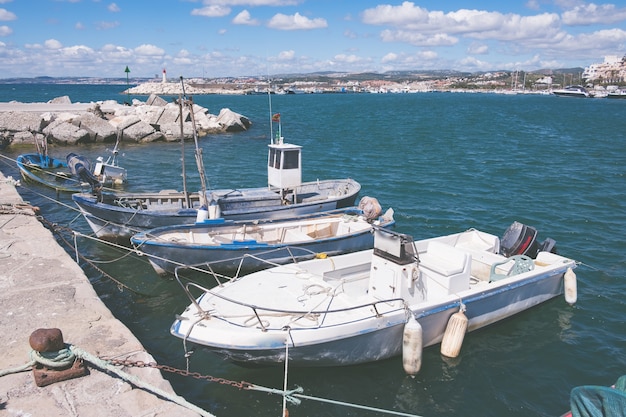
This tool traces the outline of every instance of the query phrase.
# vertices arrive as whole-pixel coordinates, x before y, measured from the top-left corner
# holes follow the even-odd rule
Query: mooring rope
[[[215,417],[214,415],[187,401],[183,398],[175,394],[168,392],[143,381],[136,376],[127,373],[114,366],[111,362],[101,359],[78,347],[70,344],[65,344],[64,348],[57,351],[45,352],[31,351],[30,356],[31,360],[24,365],[17,367],[4,370],[0,370],[0,377],[11,374],[27,371],[36,365],[40,364],[53,369],[59,369],[66,368],[72,365],[77,358],[82,359],[103,371],[112,373],[116,375],[129,383],[195,412],[204,417]]]

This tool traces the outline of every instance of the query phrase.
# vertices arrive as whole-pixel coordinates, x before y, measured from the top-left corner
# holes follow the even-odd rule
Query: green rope
[[[76,357],[69,347],[71,346],[65,343],[65,348],[58,351],[46,352],[39,352],[33,349],[30,354],[31,360],[52,369],[69,368],[75,361]]]
[[[75,346],[69,344],[65,344],[66,347],[58,351],[46,352],[31,351],[30,355],[31,361],[21,366],[4,370],[0,370],[0,377],[11,374],[27,371],[39,363],[49,368],[56,369],[66,368],[70,366],[75,362],[76,358],[80,358],[90,363],[101,370],[115,374],[124,380],[136,386],[191,410],[205,417],[214,417],[213,415],[202,409],[188,402],[183,398],[179,396],[150,385],[142,381],[135,376],[127,373],[115,367],[109,362],[101,359]]]
[[[16,367],[3,370],[0,370],[0,377],[8,375],[27,371],[31,369],[36,363],[35,361],[32,361],[28,363],[21,366]]]

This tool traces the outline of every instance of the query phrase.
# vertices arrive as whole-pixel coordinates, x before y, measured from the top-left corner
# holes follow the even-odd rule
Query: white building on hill
[[[617,56],[606,56],[603,63],[597,64],[593,64],[586,68],[583,73],[582,76],[587,82],[622,83],[626,81],[626,56],[620,58]]]

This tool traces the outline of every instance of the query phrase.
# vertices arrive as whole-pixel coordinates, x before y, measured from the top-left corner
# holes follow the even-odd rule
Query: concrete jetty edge
[[[0,172],[0,330],[0,340],[4,349],[0,362],[0,371],[15,368],[28,363],[30,351],[29,338],[32,332],[41,328],[57,328],[62,330],[64,341],[96,356],[125,360],[150,362],[155,361],[137,339],[110,311],[99,298],[80,266],[61,248],[50,231],[43,226],[30,209],[24,209],[24,202],[12,182]],[[148,415],[157,417],[172,416],[184,417],[199,416],[196,412],[136,387],[118,377],[106,373],[88,365],[89,375],[38,387],[34,380],[32,371],[14,373],[0,377],[0,415],[62,417],[73,416],[86,417],[118,417]],[[144,382],[168,393],[175,394],[170,384],[157,369],[132,367],[122,369]]]

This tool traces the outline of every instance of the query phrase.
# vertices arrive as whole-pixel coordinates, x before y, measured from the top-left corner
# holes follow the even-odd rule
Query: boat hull
[[[288,350],[290,366],[307,367],[340,366],[352,365],[377,361],[395,357],[402,353],[403,330],[406,319],[405,311],[400,307],[393,312],[365,322],[343,337],[337,337],[344,331],[336,329],[333,333],[327,335],[327,342],[318,336],[305,335],[306,330],[285,332],[278,338],[273,334],[266,335],[259,331],[258,338],[243,349],[217,345],[211,346],[187,336],[188,341],[199,345],[231,361],[248,366],[270,366],[285,363],[285,340],[293,341]],[[502,285],[463,298],[463,303],[466,307],[465,315],[469,320],[468,331],[473,331],[508,318],[558,296],[563,293],[563,277],[566,267],[546,275],[510,285]],[[423,347],[440,344],[450,317],[459,310],[459,300],[451,300],[447,302],[410,309],[423,329]],[[178,319],[170,329],[173,335],[184,339],[187,329]],[[298,343],[302,339],[313,339],[314,343]],[[318,333],[320,329],[316,328],[308,331]]]
[[[570,283],[577,262],[552,252],[540,251],[530,256],[517,254],[508,257],[501,254],[500,238],[474,229],[456,234],[414,241],[408,236],[384,229],[375,229],[374,249],[276,267],[242,276],[209,290],[197,284],[180,282],[192,302],[171,327],[172,334],[187,341],[203,346],[235,362],[251,365],[268,365],[282,363],[288,350],[290,366],[327,366],[350,365],[386,359],[401,354],[403,346],[402,335],[409,313],[421,324],[423,347],[430,346],[441,342],[452,315],[462,310],[469,321],[468,331],[473,331],[506,319],[564,293],[565,276]]]
[[[127,238],[140,231],[166,226],[195,223],[200,202],[198,193],[191,194],[188,201],[182,192],[162,192],[160,193],[103,193],[100,199],[90,194],[76,194],[72,197],[96,235],[101,238]],[[213,190],[210,197],[218,200],[222,218],[231,220],[282,219],[353,206],[361,187],[356,181],[348,180],[329,180],[303,184],[299,188],[304,191],[298,193],[301,199],[293,203],[286,203],[277,193],[266,188],[235,190]]]

